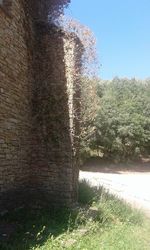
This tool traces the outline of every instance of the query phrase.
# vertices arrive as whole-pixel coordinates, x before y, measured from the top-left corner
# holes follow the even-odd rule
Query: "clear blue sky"
[[[90,27],[93,31],[97,39],[97,48],[100,62],[102,65],[100,71],[100,77],[103,79],[111,79],[116,76],[123,77],[130,77],[145,78],[150,77],[150,0],[81,0],[73,0],[68,9],[67,13],[77,19],[84,24]]]

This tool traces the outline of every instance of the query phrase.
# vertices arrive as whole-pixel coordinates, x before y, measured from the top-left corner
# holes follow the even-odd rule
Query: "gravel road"
[[[133,206],[144,211],[149,217],[150,215],[150,170],[145,172],[140,172],[121,171],[107,172],[107,169],[104,169],[104,172],[102,169],[100,172],[80,171],[80,180],[87,179],[85,180],[89,181],[92,186],[104,186],[109,192],[114,194],[123,199],[129,203]]]

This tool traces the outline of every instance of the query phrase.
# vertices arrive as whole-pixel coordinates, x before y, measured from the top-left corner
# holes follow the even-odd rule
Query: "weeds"
[[[128,249],[133,250],[149,250],[149,240],[150,226],[147,219],[138,211],[133,209],[122,201],[106,192],[102,187],[96,188],[91,188],[89,184],[84,180],[79,186],[79,199],[81,206],[71,211],[65,209],[61,210],[47,209],[42,208],[34,210],[33,209],[27,210],[23,209],[12,213],[8,216],[1,217],[1,223],[17,224],[17,229],[13,235],[7,241],[3,239],[0,244],[0,250],[7,250],[59,250],[63,249],[74,250],[78,249],[83,250],[124,250]]]

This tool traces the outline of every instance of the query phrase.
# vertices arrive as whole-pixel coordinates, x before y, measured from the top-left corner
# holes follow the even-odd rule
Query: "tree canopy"
[[[116,77],[111,81],[107,81],[97,80],[97,96],[99,100],[98,105],[96,112],[96,117],[90,125],[92,127],[91,131],[94,131],[90,135],[90,140],[88,140],[87,145],[91,149],[95,149],[100,150],[105,157],[120,159],[126,159],[136,157],[141,155],[150,153],[150,80],[140,80],[132,79],[130,80],[126,78],[120,79]],[[94,108],[91,106],[92,110]]]

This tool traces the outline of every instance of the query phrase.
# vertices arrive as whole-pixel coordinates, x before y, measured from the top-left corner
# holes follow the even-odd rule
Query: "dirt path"
[[[103,186],[112,193],[116,195],[121,198],[122,198],[133,206],[143,210],[146,214],[150,216],[150,168],[146,165],[147,166],[142,166],[142,168],[139,167],[141,166],[132,167],[132,170],[127,169],[121,170],[123,169],[114,168],[114,166],[104,167],[99,168],[99,172],[97,167],[97,172],[93,172],[88,168],[88,171],[80,171],[80,180],[85,179],[89,181],[91,185],[96,186],[102,185]],[[92,169],[92,165],[91,168],[89,168]],[[94,170],[95,171],[95,167]]]

